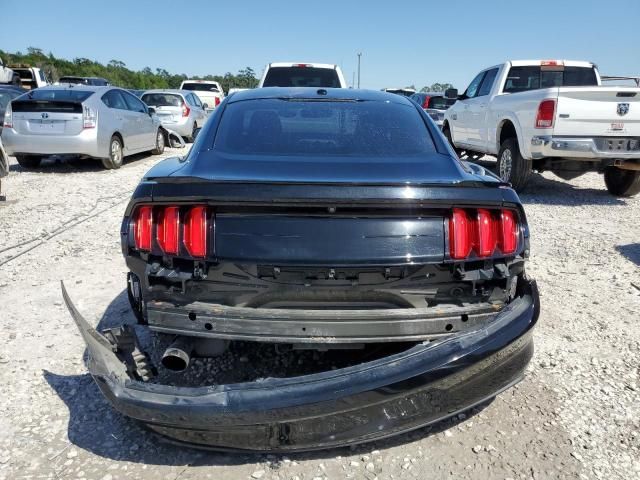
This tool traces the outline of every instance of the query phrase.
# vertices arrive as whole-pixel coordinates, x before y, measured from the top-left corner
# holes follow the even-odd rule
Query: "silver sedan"
[[[198,96],[193,92],[182,90],[164,89],[166,90],[149,90],[144,92],[141,97],[141,100],[154,109],[163,126],[170,130],[174,131],[185,138],[189,141],[193,141],[197,129],[203,126],[207,118],[206,108],[209,106],[202,103]]]
[[[157,154],[164,152],[166,137],[165,130],[149,108],[139,98],[121,88],[71,85],[60,85],[40,88],[25,94],[12,101],[5,113],[2,140],[7,154],[15,156],[19,164],[25,168],[37,168],[45,155],[75,155],[100,159],[105,168],[112,169],[121,167],[125,156],[147,151]]]

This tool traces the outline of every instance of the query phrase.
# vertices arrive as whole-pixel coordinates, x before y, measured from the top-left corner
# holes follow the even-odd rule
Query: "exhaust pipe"
[[[194,344],[191,338],[183,336],[178,336],[170,346],[165,351],[162,357],[161,362],[164,367],[172,371],[181,372],[188,368],[194,348]]]

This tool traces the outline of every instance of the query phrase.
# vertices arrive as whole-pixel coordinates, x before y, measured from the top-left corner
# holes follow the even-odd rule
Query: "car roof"
[[[268,64],[268,68],[279,67],[292,67],[300,65],[304,65],[309,68],[337,69],[338,65],[336,64],[316,63],[312,62],[273,62]]]
[[[193,83],[212,84],[219,84],[219,82],[218,81],[210,80],[190,79],[186,79],[188,80],[183,80],[182,84],[189,83]]]
[[[79,84],[71,84],[64,83],[57,85],[52,85],[44,86],[37,89],[40,90],[75,90],[95,92],[105,92],[112,89],[116,89],[125,90],[118,87],[110,86],[112,85],[104,86],[89,85]]]
[[[361,89],[331,88],[315,87],[264,87],[266,88],[252,89],[236,92],[228,100],[229,103],[248,100],[265,99],[293,98],[300,99],[329,99],[348,100],[377,101],[413,105],[408,98],[394,94],[381,91]]]
[[[545,59],[543,60],[537,59],[535,60],[513,60],[509,62],[512,66],[537,66],[542,64],[542,62],[556,62],[565,66],[580,67],[584,67],[589,68],[594,66],[593,62],[583,61],[570,60],[556,59]]]

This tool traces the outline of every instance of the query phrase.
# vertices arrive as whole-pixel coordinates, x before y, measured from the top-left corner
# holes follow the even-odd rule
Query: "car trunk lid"
[[[80,133],[83,129],[83,106],[81,102],[73,101],[45,100],[34,100],[26,99],[12,102],[13,122],[13,127],[18,133],[30,135],[74,135]]]

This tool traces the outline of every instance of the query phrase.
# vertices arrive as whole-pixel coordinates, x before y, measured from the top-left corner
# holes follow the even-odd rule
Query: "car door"
[[[206,113],[204,109],[203,104],[197,95],[189,94],[192,98],[191,99],[191,103],[195,106],[196,112],[196,121],[199,127],[203,127],[206,117]]]
[[[482,71],[473,79],[466,90],[456,103],[452,109],[450,129],[453,139],[458,146],[464,146],[469,145],[468,140],[469,136],[468,131],[470,127],[469,106],[470,103],[476,95],[486,72]]]
[[[157,126],[155,125],[146,105],[139,99],[132,94],[123,90],[121,90],[129,110],[135,118],[135,129],[133,134],[134,138],[133,144],[138,151],[149,150],[155,148]]]
[[[477,147],[481,151],[485,151],[487,144],[487,117],[489,94],[490,94],[498,72],[498,67],[486,70],[481,83],[474,97],[469,99],[465,108],[465,113],[467,117],[467,144],[473,147]]]
[[[136,150],[134,134],[136,127],[136,117],[129,109],[125,100],[119,89],[112,89],[107,92],[101,97],[102,101],[106,106],[111,114],[111,119],[112,123],[109,135],[117,131],[123,137],[125,154]],[[102,127],[104,121],[99,120]]]

